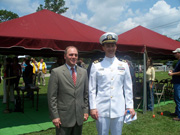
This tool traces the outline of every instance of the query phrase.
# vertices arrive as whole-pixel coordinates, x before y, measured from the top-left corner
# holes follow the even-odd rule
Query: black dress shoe
[[[170,113],[171,116],[177,116],[177,114],[175,113]]]

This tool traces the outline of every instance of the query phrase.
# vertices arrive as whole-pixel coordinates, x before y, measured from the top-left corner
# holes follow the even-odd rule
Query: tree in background
[[[19,18],[19,16],[17,14],[10,11],[4,10],[0,10],[0,22],[3,22],[17,18]]]
[[[39,10],[47,9],[56,13],[60,14],[65,13],[68,8],[63,6],[65,6],[65,1],[63,0],[44,0],[45,4],[45,5],[44,7],[41,3],[40,5],[37,9],[36,11],[41,11]]]
[[[175,41],[179,41],[180,43],[180,37]]]
[[[4,10],[0,10],[0,23],[3,22],[17,18],[19,18],[19,16],[17,14],[10,11]],[[0,64],[3,64],[5,56],[4,55],[0,55]]]

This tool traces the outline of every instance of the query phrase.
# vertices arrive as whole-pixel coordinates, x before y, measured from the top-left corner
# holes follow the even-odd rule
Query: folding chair
[[[160,83],[167,84],[168,82],[168,80],[167,79],[163,79],[158,82]]]
[[[138,107],[135,109],[139,109],[140,106],[142,102],[143,98],[143,87],[142,82],[136,82],[136,87],[134,91],[134,104]]]
[[[17,88],[19,88],[19,89],[22,93],[22,111],[24,114],[24,93],[27,92],[33,92],[32,97],[32,105],[34,108],[34,92],[38,93],[37,94],[36,108],[36,111],[38,111],[39,96],[39,92],[40,88],[31,84],[29,84],[29,88],[26,88],[22,86]]]
[[[141,77],[136,77],[136,81],[137,83],[141,83],[143,80],[143,78]]]
[[[165,84],[160,83],[156,83],[158,84],[155,84],[155,90],[154,95],[156,95],[158,100],[158,107],[160,103],[160,101],[163,95],[164,101],[165,104]]]
[[[158,82],[158,80],[156,79],[154,81],[156,85]]]

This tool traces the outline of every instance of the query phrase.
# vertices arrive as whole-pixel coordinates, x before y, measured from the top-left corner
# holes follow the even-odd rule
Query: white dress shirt
[[[120,61],[115,57],[111,58],[105,57],[102,62],[94,63],[93,62],[90,73],[89,86],[89,93],[90,109],[97,109],[99,117],[106,117],[115,118],[124,116],[125,108],[133,108],[133,101],[132,84],[131,77],[128,65],[127,63]]]
[[[70,73],[72,77],[72,72],[71,68],[67,63],[66,65],[70,72]],[[73,67],[76,75],[77,76],[76,66]]]

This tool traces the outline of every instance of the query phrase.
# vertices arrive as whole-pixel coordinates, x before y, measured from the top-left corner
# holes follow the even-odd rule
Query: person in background
[[[13,73],[15,72],[13,72],[12,61],[13,61],[12,58],[8,57],[7,59],[6,57],[6,63],[3,70],[4,75],[3,90],[4,94],[3,95],[3,103],[6,103],[7,93],[8,85],[9,83],[10,85],[10,90],[8,94],[10,94],[10,101],[14,102],[14,80],[12,79],[5,79],[11,77],[15,76],[14,75]],[[10,83],[9,82],[10,80]]]
[[[31,64],[33,68],[33,72],[32,77],[33,78],[32,83],[35,87],[36,84],[36,79],[38,68],[38,66],[35,59],[33,58],[31,58]]]
[[[25,69],[24,77],[25,81],[25,88],[28,89],[30,84],[32,84],[33,78],[33,68],[31,64],[30,65],[30,60],[28,60],[30,59],[26,60],[26,65],[27,65]],[[31,98],[33,93],[32,91],[28,91],[27,94],[26,98],[27,96],[27,98]]]
[[[15,84],[14,89],[16,89],[17,91],[19,83],[21,75],[22,75],[22,71],[21,66],[19,63],[19,61],[17,57],[13,57],[13,62],[12,66],[13,70],[13,75],[17,77],[14,79],[14,86]]]
[[[60,66],[64,64],[65,62],[64,63],[64,58],[61,56],[60,55],[57,59],[56,63],[54,63],[51,67],[49,71],[50,74],[51,72],[51,70]]]
[[[38,64],[38,85],[40,85],[40,81],[42,78],[42,85],[46,86],[45,85],[45,76],[47,69],[46,63],[45,63],[43,59],[41,59],[40,62],[38,62],[37,66]]]
[[[152,58],[148,58],[147,61],[147,65],[146,76],[147,82],[146,80],[147,84],[147,110],[152,111],[153,111],[154,107],[154,88],[155,74],[155,70],[153,66]]]
[[[25,67],[27,66],[26,63],[27,58],[24,58],[22,64],[21,63],[22,72],[23,82],[23,86],[24,84],[24,75]]]
[[[95,61],[92,65],[90,70],[89,81],[89,93],[90,113],[92,118],[96,120],[97,129],[98,131],[98,135],[108,135],[110,129],[111,135],[121,135],[122,133],[122,129],[124,121],[124,115],[128,114],[127,113],[127,110],[129,110],[131,115],[132,115],[131,118],[133,118],[135,114],[135,112],[133,108],[133,99],[132,82],[130,73],[129,68],[127,63],[120,61],[119,61],[115,55],[117,48],[116,43],[118,39],[118,37],[115,33],[109,32],[107,32],[100,37],[100,42],[105,53],[105,57],[99,61]]]
[[[172,81],[174,89],[174,99],[176,104],[175,113],[172,113],[169,115],[174,116],[178,116],[172,119],[176,121],[180,121],[180,48],[178,48],[174,51],[173,52],[178,61],[173,71],[171,69],[168,74],[170,76],[172,76]]]
[[[50,114],[52,121],[56,128],[56,135],[81,135],[82,133],[82,129],[83,121],[86,121],[88,118],[88,82],[87,71],[84,69],[76,65],[78,57],[78,52],[77,48],[73,46],[70,46],[65,49],[64,56],[64,58],[66,62],[65,64],[57,68],[52,69],[49,81],[48,88],[48,105]]]
[[[82,58],[81,57],[77,63],[77,65],[83,68],[85,68],[85,63],[84,63]]]
[[[139,65],[139,72],[142,73],[143,72],[142,69],[142,65]]]

